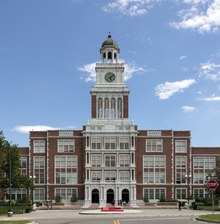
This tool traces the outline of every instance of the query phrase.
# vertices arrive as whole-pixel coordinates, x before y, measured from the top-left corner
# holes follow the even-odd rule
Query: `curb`
[[[220,223],[220,221],[216,221],[208,220],[197,217],[196,216],[196,220],[204,222],[213,223]]]

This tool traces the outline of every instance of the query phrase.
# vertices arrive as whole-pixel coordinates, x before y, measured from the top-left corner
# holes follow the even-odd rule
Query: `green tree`
[[[5,191],[9,186],[9,179],[10,169],[9,171],[10,163],[10,158],[11,160],[11,187],[19,189],[20,188],[25,188],[32,187],[32,183],[27,176],[22,175],[20,171],[21,167],[20,156],[19,151],[16,144],[12,144],[6,140],[2,131],[0,131],[0,181],[0,188],[4,189]]]

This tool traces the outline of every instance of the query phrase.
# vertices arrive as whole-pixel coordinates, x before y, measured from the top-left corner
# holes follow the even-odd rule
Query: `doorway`
[[[122,192],[122,202],[124,202],[128,203],[129,201],[129,193],[128,189],[123,189]]]
[[[99,203],[99,193],[98,189],[93,189],[92,192],[92,203]]]
[[[108,189],[110,190],[107,190],[107,204],[110,204],[108,203],[114,204],[114,191],[112,189]]]

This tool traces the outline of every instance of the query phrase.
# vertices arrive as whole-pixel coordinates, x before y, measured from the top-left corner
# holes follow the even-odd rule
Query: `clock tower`
[[[120,119],[128,119],[128,99],[129,91],[124,82],[124,64],[119,62],[119,56],[120,50],[117,43],[112,38],[109,33],[108,39],[104,41],[100,49],[101,62],[96,64],[96,83],[91,91],[92,99],[92,118],[97,119],[105,119],[109,120]]]
[[[91,119],[84,125],[83,134],[85,141],[85,207],[89,207],[93,203],[97,203],[101,206],[114,203],[118,205],[123,201],[130,204],[132,206],[136,206],[136,186],[135,171],[136,167],[135,162],[135,141],[137,134],[137,128],[128,117],[128,102],[129,90],[124,81],[124,72],[125,68],[123,63],[119,61],[119,56],[120,50],[116,41],[113,40],[109,33],[107,40],[102,43],[100,50],[101,60],[95,67],[96,75],[96,81],[91,90],[92,108]]]

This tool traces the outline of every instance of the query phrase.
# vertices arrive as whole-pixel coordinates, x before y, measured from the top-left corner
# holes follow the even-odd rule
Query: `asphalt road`
[[[97,214],[91,210],[92,214],[78,214],[83,210],[41,210],[25,214],[17,215],[13,215],[13,217],[0,217],[0,220],[30,220],[40,224],[77,224],[75,223],[84,224],[143,224],[141,223],[148,224],[186,224],[199,223],[194,219],[199,215],[208,213],[207,211],[193,210],[185,210],[179,211],[176,209],[145,209],[141,210],[129,210],[128,212],[124,213],[117,214],[101,213],[98,210]]]

